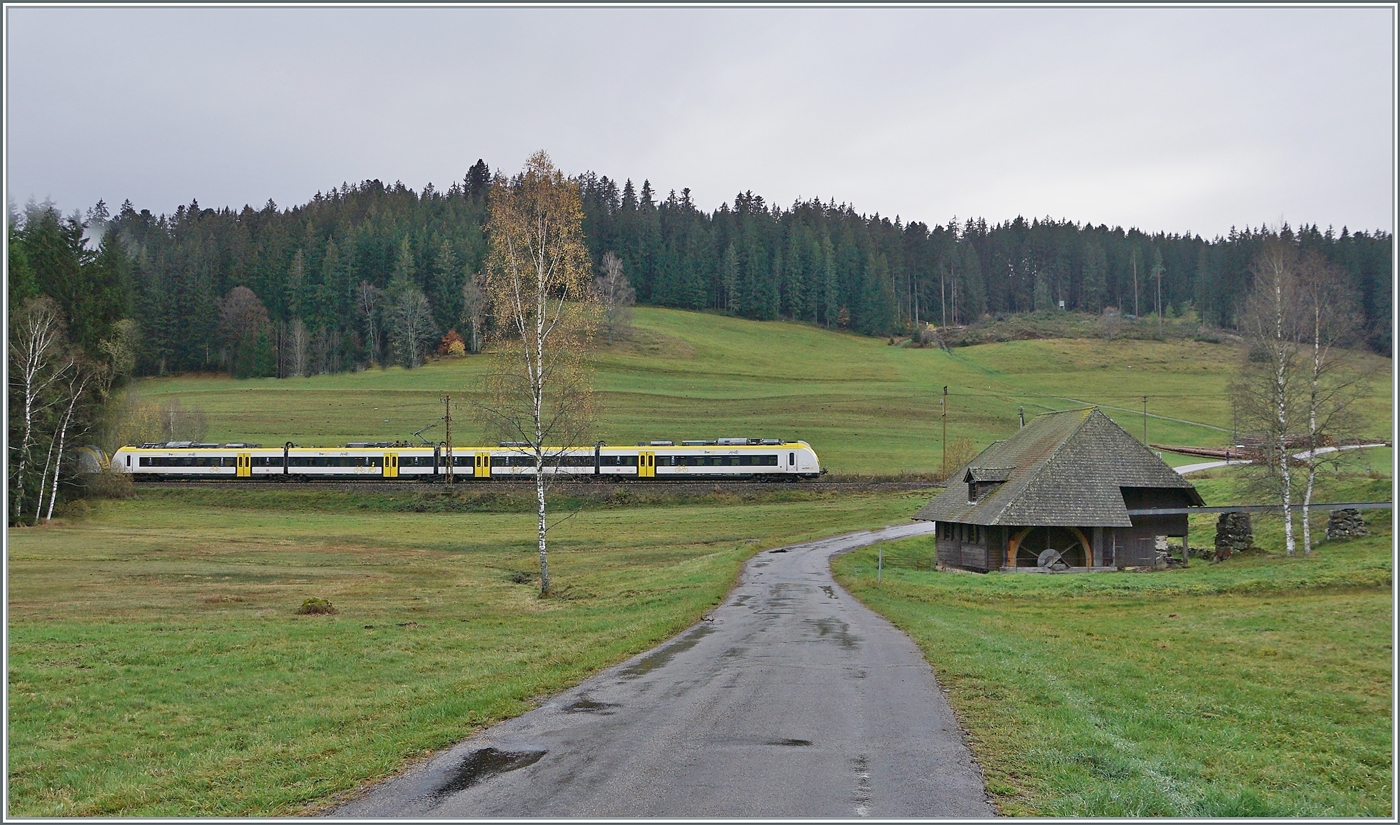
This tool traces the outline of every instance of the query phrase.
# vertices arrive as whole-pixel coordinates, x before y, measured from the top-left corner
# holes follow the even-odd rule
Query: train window
[[[600,456],[598,465],[608,467],[624,467],[629,466],[636,467],[638,458],[635,454],[630,456]]]
[[[774,454],[758,456],[759,460],[757,463],[761,466],[778,466],[778,457],[775,453]]]
[[[151,466],[151,458],[146,456],[139,457],[139,466],[146,467]],[[128,455],[128,463],[130,458]]]
[[[795,466],[795,452],[789,452],[788,457],[788,466]]]
[[[128,455],[125,458],[125,463],[127,467],[131,467],[131,457],[132,456]]]

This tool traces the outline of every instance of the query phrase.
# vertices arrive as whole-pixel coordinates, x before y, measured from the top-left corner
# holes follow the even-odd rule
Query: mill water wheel
[[[1054,571],[1070,570],[1070,566],[1064,559],[1061,551],[1052,548],[1048,548],[1039,554],[1037,561],[1037,567]]]

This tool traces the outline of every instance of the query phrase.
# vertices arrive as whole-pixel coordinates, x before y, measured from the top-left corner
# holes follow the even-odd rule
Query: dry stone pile
[[[1227,512],[1220,515],[1217,521],[1215,541],[1215,557],[1217,561],[1227,559],[1233,554],[1247,551],[1253,548],[1253,535],[1250,515],[1245,512]]]
[[[1360,512],[1356,509],[1350,508],[1331,510],[1326,529],[1326,536],[1328,540],[1365,536],[1369,534]]]

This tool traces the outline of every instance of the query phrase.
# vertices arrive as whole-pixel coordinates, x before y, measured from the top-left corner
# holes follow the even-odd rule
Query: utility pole
[[[1143,441],[1144,445],[1148,444],[1148,414],[1147,410],[1148,402],[1148,396],[1144,395],[1143,398],[1143,422],[1144,434]]]
[[[945,481],[947,477],[946,461],[947,435],[947,420],[948,386],[944,384],[941,403],[942,411],[942,474]]]
[[[446,448],[445,448],[447,471],[447,483],[452,484],[454,479],[455,469],[453,457],[453,446],[451,428],[451,402],[450,395],[444,395],[445,411],[445,430]]]

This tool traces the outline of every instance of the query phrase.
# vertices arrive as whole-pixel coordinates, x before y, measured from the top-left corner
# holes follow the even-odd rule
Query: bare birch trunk
[[[1319,433],[1317,417],[1318,409],[1319,380],[1321,376],[1322,363],[1321,342],[1321,307],[1315,303],[1313,307],[1314,318],[1312,371],[1310,376],[1308,409],[1309,423],[1307,474],[1303,503],[1302,539],[1304,556],[1312,553],[1312,543],[1309,507],[1312,501],[1318,465]]]
[[[44,496],[44,489],[47,483],[49,469],[51,464],[54,442],[50,441],[49,447],[46,453],[46,459],[43,471],[40,480],[34,518],[35,523],[39,520],[43,510]]]
[[[91,375],[83,371],[71,389],[70,399],[59,430],[58,447],[47,513],[44,521],[51,521],[56,500],[57,489],[61,473],[62,463],[66,442],[66,438],[78,400],[86,389]],[[77,369],[82,370],[81,365]]]
[[[1275,356],[1274,391],[1276,406],[1276,418],[1281,484],[1281,496],[1283,509],[1286,555],[1293,556],[1296,550],[1291,499],[1291,479],[1287,441],[1288,424],[1287,403],[1287,359],[1283,357],[1283,350],[1281,346]],[[1285,306],[1282,281],[1276,278],[1274,283],[1275,303],[1274,317],[1275,325],[1275,341],[1284,341]]]

